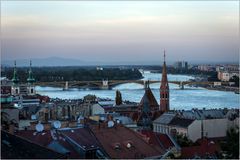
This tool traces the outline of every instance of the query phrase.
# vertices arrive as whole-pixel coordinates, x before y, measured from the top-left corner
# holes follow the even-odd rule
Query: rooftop
[[[133,130],[127,128],[120,124],[116,124],[115,123],[113,127],[108,127],[103,122],[102,124],[93,126],[91,126],[91,129],[106,152],[109,154],[110,158],[115,158],[122,159],[127,158],[131,159],[136,158],[145,158],[155,156],[160,156],[162,155],[164,151],[162,150],[158,150],[152,146],[147,143],[138,133],[133,131]]]
[[[193,123],[191,122],[195,121],[191,119],[187,119],[176,117],[174,117],[169,124],[169,125],[181,127],[186,128],[191,124]]]
[[[209,110],[204,109],[200,110],[201,109],[191,109],[193,110],[189,110],[183,111],[185,110],[179,111],[177,111],[178,115],[184,118],[191,119],[220,119],[225,117],[225,114],[223,109],[207,109]]]
[[[85,128],[79,128],[75,129],[63,130],[58,130],[58,132],[70,138],[82,146],[86,150],[90,150],[95,149],[99,147],[99,144],[95,138],[95,137],[91,132],[89,129]]]
[[[52,132],[51,130],[44,131],[40,132],[40,133],[33,130],[21,130],[16,133],[16,135],[24,138],[28,140],[33,143],[37,144],[44,147],[50,148],[55,151],[60,153],[60,151],[67,150],[71,152],[67,153],[69,158],[79,158],[80,156],[74,149],[66,140],[64,137]]]
[[[185,158],[183,159],[189,158],[193,158],[197,157],[202,158],[207,158],[212,157],[213,159],[217,159],[216,155],[215,154],[220,151],[220,146],[218,144],[211,140],[205,139],[199,141],[200,145],[198,146],[182,147],[181,152],[181,158]]]
[[[176,115],[177,114],[173,113],[168,112],[163,114],[155,120],[152,122],[157,123],[168,125]]]
[[[57,159],[63,159],[67,158],[66,156],[55,151],[51,149],[49,149],[43,146],[33,143],[25,138],[20,137],[9,133],[4,131],[1,131],[1,158],[12,159]]]
[[[156,133],[152,131],[146,131],[143,130],[139,132],[141,133],[141,134],[146,136],[148,139],[148,143],[151,144],[156,145],[154,146],[159,146],[164,149],[167,149],[171,147],[174,147],[174,145],[170,139],[166,134]]]
[[[149,105],[150,109],[153,110],[158,110],[159,108],[159,106],[150,88],[146,88],[145,91],[145,92],[140,102],[139,107],[139,108],[143,108],[144,102],[144,98],[147,98]]]

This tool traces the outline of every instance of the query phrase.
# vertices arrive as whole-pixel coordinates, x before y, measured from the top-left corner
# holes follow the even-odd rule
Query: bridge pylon
[[[68,80],[67,82],[66,80],[65,85],[63,89],[64,90],[69,90]]]
[[[179,88],[182,90],[184,90],[184,83],[181,81],[179,84]]]
[[[106,80],[103,79],[102,82],[102,89],[109,89],[109,84],[108,79]]]

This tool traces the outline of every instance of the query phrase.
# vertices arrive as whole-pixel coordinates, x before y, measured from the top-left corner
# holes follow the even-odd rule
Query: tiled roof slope
[[[112,128],[108,127],[103,123],[98,126],[96,125],[91,127],[92,132],[93,132],[104,149],[108,154],[111,158],[124,159],[128,159],[145,158],[155,156],[160,156],[162,155],[164,151],[162,149],[161,151],[156,149],[152,146],[147,143],[138,133],[119,124],[115,124]],[[128,143],[132,144],[128,148]]]
[[[52,136],[51,135],[51,131],[49,130],[44,131],[40,133],[35,132],[37,131],[31,130],[21,130],[16,133],[16,135],[24,138],[27,139],[33,143],[40,145],[44,147],[53,148],[51,149],[55,148],[52,146],[52,142],[57,141],[59,145],[61,145],[60,147],[64,148],[66,150],[71,151],[68,153],[68,157],[71,158],[80,158],[79,152],[78,154],[74,149],[66,140],[63,136],[59,136],[58,134],[54,134],[54,137],[56,137],[55,141]]]
[[[186,128],[195,120],[181,118],[177,117],[174,117],[169,124],[169,125],[174,126],[176,126]]]
[[[65,155],[58,153],[52,150],[37,144],[33,143],[30,141],[26,139],[9,133],[4,131],[1,131],[1,158],[12,159],[57,159],[63,159],[67,158]]]
[[[155,120],[154,119],[154,123],[158,123],[168,125],[176,115],[175,113],[165,113],[163,114]]]
[[[155,111],[159,110],[159,106],[150,88],[146,88],[145,91],[145,92],[141,100],[139,105],[139,109],[143,108],[143,105],[145,104],[143,104],[145,96],[148,100],[149,104],[149,106],[151,111]]]

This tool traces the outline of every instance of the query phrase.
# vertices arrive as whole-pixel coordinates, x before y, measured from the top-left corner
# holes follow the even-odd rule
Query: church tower
[[[167,76],[166,64],[165,59],[165,49],[164,52],[164,61],[162,71],[162,76],[160,90],[160,111],[164,112],[169,111],[169,88]]]
[[[28,82],[27,90],[28,92],[27,91],[28,95],[34,95],[35,93],[35,88],[33,84],[35,81],[34,77],[33,79],[32,67],[32,63],[30,59],[30,66],[28,74],[27,82]]]
[[[13,83],[11,89],[11,94],[14,95],[18,95],[20,92],[20,88],[18,82],[19,84],[19,78],[18,80],[16,65],[16,61],[14,61],[14,71],[12,81]]]

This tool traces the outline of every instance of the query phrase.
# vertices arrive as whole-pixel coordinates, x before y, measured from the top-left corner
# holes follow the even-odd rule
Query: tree
[[[227,133],[226,141],[224,141],[220,143],[221,145],[222,150],[227,154],[225,158],[230,159],[238,159],[239,157],[239,131],[237,127],[237,129],[233,128],[232,128],[228,130]]]
[[[122,103],[122,98],[121,93],[118,89],[116,92],[116,96],[115,99],[116,105],[121,105]]]
[[[235,82],[235,86],[239,87],[239,77],[235,75],[236,76],[230,77],[232,78],[228,81],[232,82]]]
[[[177,134],[176,136],[176,140],[178,144],[182,147],[184,147],[193,146],[193,142],[189,139],[188,138],[186,135],[181,134]]]

